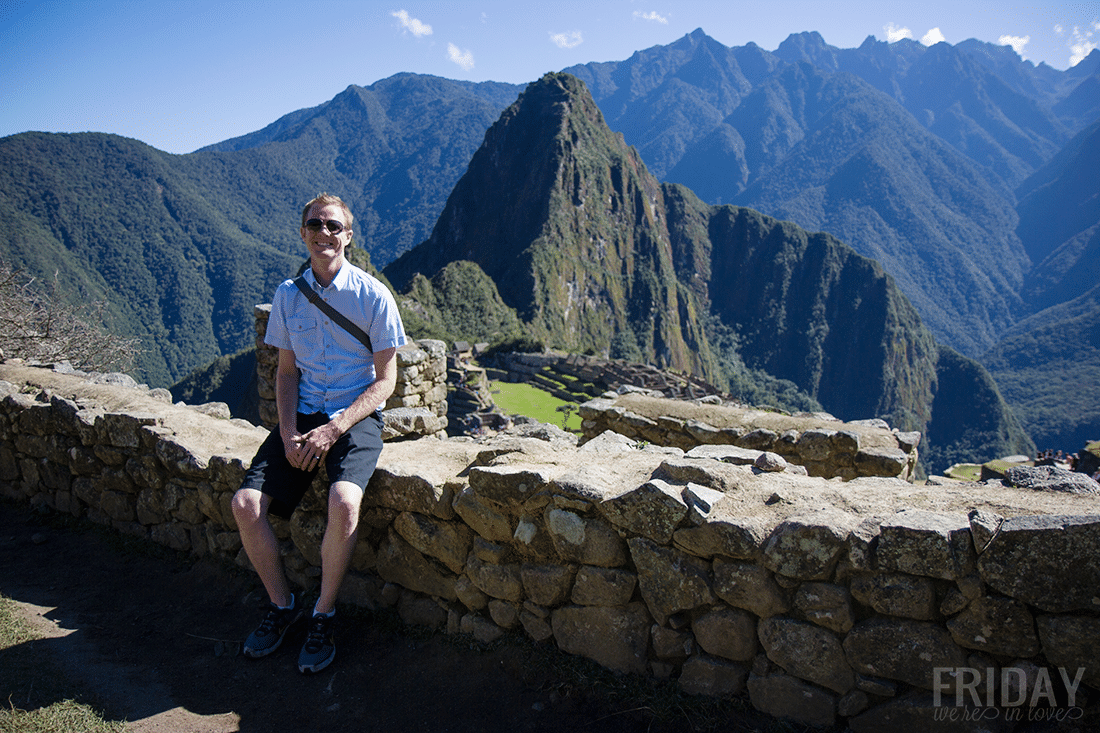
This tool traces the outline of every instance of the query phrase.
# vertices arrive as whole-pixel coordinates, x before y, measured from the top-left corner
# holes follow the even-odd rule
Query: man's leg
[[[266,513],[273,499],[269,496],[255,489],[242,488],[233,496],[232,509],[246,553],[258,574],[271,602],[277,606],[285,607],[290,604],[291,596],[279,552],[278,542]]]
[[[266,515],[272,500],[270,496],[255,489],[241,488],[233,497],[232,508],[247,555],[260,576],[270,600],[268,610],[262,622],[246,639],[241,650],[244,656],[254,658],[264,657],[273,652],[280,646],[289,629],[303,614],[301,604],[290,593],[279,552],[277,539]]]
[[[353,554],[357,539],[359,513],[364,491],[354,483],[346,481],[337,481],[330,486],[328,520],[321,548],[322,562],[322,578],[320,595],[314,609],[314,615],[310,618],[306,641],[299,656],[298,667],[301,673],[315,673],[327,667],[334,659],[335,647],[333,632],[335,600]]]
[[[322,578],[320,594],[315,609],[318,613],[326,614],[333,611],[337,595],[347,570],[357,542],[359,515],[364,493],[360,487],[351,482],[339,481],[330,486],[328,501],[328,520],[321,547],[322,565]]]

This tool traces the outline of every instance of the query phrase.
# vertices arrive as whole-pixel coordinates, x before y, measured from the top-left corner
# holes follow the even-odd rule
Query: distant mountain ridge
[[[1091,146],[1069,142],[1100,118],[1100,50],[1066,72],[1024,62],[1010,48],[974,41],[925,47],[912,42],[886,44],[870,39],[856,49],[831,48],[817,33],[794,34],[773,53],[752,44],[730,49],[698,30],[671,44],[641,50],[625,61],[588,64],[568,70],[584,80],[610,128],[619,131],[659,180],[682,183],[711,204],[734,203],[832,235],[881,262],[940,341],[970,357],[985,359],[1005,333],[1034,314],[1081,297],[1088,275],[1089,227],[1061,240],[1043,225],[1048,207],[1072,197],[1050,195],[1049,183],[1095,164]],[[290,113],[263,130],[177,157],[116,136],[23,134],[0,139],[0,220],[14,224],[0,231],[0,255],[44,280],[53,278],[80,297],[106,297],[115,327],[146,340],[151,350],[140,366],[148,382],[166,386],[219,355],[235,354],[250,343],[252,303],[268,300],[275,284],[295,270],[303,255],[296,233],[298,206],[321,189],[344,194],[358,216],[356,239],[383,266],[429,237],[446,201],[488,129],[523,89],[517,85],[463,82],[400,73],[367,87],[351,86],[325,105]],[[624,331],[615,343],[626,351],[632,343]],[[1036,262],[1040,234],[1049,253]]]
[[[586,81],[613,129],[622,131],[659,179],[683,183],[709,202],[744,205],[810,229],[828,231],[886,266],[940,339],[972,357],[981,355],[1027,309],[1017,295],[1029,263],[1016,234],[1013,188],[1054,154],[1072,135],[1076,117],[1058,118],[1051,108],[1073,91],[1068,72],[1055,72],[1061,84],[1017,58],[1014,65],[977,41],[962,48],[943,43],[927,48],[913,41],[886,44],[870,38],[856,50],[831,47],[816,33],[793,34],[772,54],[752,45],[730,50],[699,29],[668,46],[639,51],[623,62],[579,65],[565,70]],[[1014,75],[1014,84],[1005,82],[989,67],[991,54]],[[1081,64],[1100,68],[1100,52]],[[1100,117],[1100,103],[1089,114]]]

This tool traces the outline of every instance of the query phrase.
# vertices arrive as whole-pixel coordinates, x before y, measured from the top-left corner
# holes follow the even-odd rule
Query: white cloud
[[[898,27],[893,23],[888,23],[884,28],[887,40],[890,43],[894,43],[903,39],[912,39],[913,37],[911,30],[906,27]]]
[[[1068,44],[1072,53],[1069,61],[1070,67],[1074,66],[1084,59],[1094,50],[1098,48],[1098,44],[1094,37],[1095,33],[1100,32],[1100,21],[1094,21],[1091,26],[1082,31],[1078,26],[1074,26],[1072,34],[1072,40]]]
[[[1064,32],[1064,28],[1060,24],[1056,24],[1053,29],[1056,35],[1062,35]]]
[[[929,30],[921,39],[921,43],[926,46],[931,46],[946,40],[944,36],[938,27]]]
[[[1030,41],[1030,36],[1021,36],[1001,35],[998,40],[998,45],[1007,45],[1012,47],[1014,51],[1024,59],[1027,59],[1024,52],[1026,44]]]
[[[634,20],[642,20],[653,21],[667,25],[669,21],[668,18],[660,15],[655,11],[645,12],[635,10],[633,14]]]
[[[566,49],[570,49],[579,45],[584,41],[580,31],[575,30],[567,33],[550,33],[550,40],[560,48]]]
[[[474,66],[474,61],[472,53],[468,50],[463,51],[452,43],[448,43],[448,59],[459,66],[466,71],[470,71]]]
[[[432,35],[433,31],[431,26],[420,21],[420,20],[410,17],[407,11],[402,9],[391,13],[392,16],[398,18],[404,28],[417,37]]]

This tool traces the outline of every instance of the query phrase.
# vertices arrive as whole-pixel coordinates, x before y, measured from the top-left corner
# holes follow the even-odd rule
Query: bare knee
[[[245,489],[241,488],[235,493],[231,502],[232,511],[238,526],[251,526],[260,522],[266,513],[262,493],[254,489]]]
[[[329,525],[336,524],[353,529],[357,526],[363,495],[363,491],[356,485],[344,482],[339,482],[330,487],[329,498]]]

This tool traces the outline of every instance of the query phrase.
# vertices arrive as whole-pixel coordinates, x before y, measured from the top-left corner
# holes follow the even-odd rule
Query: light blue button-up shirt
[[[290,279],[280,285],[275,294],[264,342],[275,347],[293,351],[300,373],[298,411],[305,414],[325,412],[331,419],[348,407],[376,378],[372,355],[361,342],[312,304]],[[407,341],[395,300],[384,284],[358,267],[345,262],[329,286],[322,289],[309,267],[304,274],[307,283],[330,305],[369,334],[373,348],[377,351],[404,345]]]

